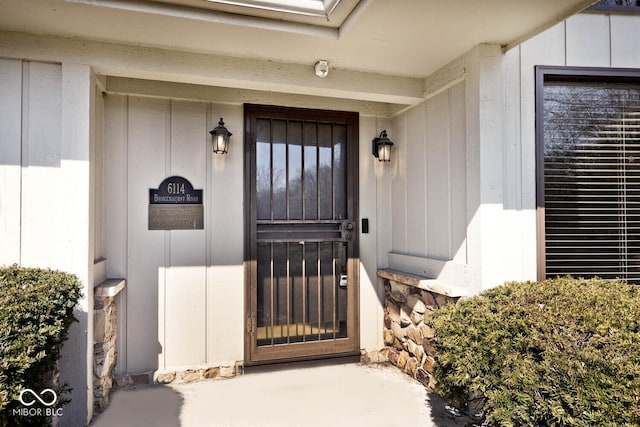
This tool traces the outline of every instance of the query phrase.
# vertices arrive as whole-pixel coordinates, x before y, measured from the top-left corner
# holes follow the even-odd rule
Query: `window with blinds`
[[[640,0],[600,0],[585,10],[588,12],[592,11],[593,12],[620,13],[636,13],[640,12]]]
[[[542,117],[542,123],[538,123],[539,142],[544,152],[538,154],[538,168],[543,163],[539,176],[543,181],[543,193],[539,192],[539,203],[544,209],[544,271],[547,278],[570,274],[576,277],[599,277],[607,279],[621,278],[633,283],[640,283],[640,79],[606,80],[582,76],[574,81],[565,75],[558,79],[550,75],[543,78],[542,103],[538,105],[538,112]]]

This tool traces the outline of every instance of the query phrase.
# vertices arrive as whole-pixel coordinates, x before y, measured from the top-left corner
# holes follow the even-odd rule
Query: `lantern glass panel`
[[[214,152],[219,153],[226,153],[227,151],[227,141],[228,137],[225,135],[219,134],[215,136],[214,143],[215,147],[214,148]]]
[[[380,144],[378,147],[378,159],[379,161],[388,162],[390,161],[390,158],[391,146],[386,144]]]

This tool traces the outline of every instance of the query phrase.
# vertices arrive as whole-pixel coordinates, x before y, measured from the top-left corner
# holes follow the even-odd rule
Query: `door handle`
[[[355,227],[355,226],[354,222],[350,221],[344,221],[342,224],[342,239],[345,240],[351,240],[353,236],[353,231]]]

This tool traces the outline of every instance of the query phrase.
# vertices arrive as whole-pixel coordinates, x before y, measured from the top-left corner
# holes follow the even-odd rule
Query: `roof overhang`
[[[5,35],[0,46],[0,56],[60,61],[59,56],[42,48],[46,44],[62,50],[67,57],[93,65],[96,71],[113,76],[272,91],[410,105],[423,98],[425,78],[456,60],[479,44],[493,44],[508,49],[588,7],[594,0],[311,0],[303,0],[299,10],[277,10],[276,6],[289,0],[3,0],[0,18],[0,35]],[[323,80],[313,74],[313,65],[320,59],[328,60],[332,71]],[[33,34],[21,38],[20,33]]]
[[[595,0],[488,0],[480,1],[458,0],[305,0],[300,4],[317,3],[319,16],[311,16],[303,10],[297,12],[274,10],[273,6],[290,0],[4,0],[0,17],[0,30],[5,30],[208,53],[289,63],[314,64],[319,58],[328,60],[331,67],[400,76],[425,77],[481,43],[499,44],[509,48],[589,6]],[[252,2],[256,7],[240,6]]]

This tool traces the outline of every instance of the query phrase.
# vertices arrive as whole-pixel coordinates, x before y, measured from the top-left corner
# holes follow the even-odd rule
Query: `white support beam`
[[[405,106],[385,103],[302,95],[296,95],[266,91],[261,91],[189,84],[116,77],[107,77],[104,91],[114,94],[135,95],[150,97],[214,102],[218,104],[241,105],[245,103],[257,103],[304,108],[316,108],[349,111],[357,111],[363,116],[389,117]]]
[[[27,59],[49,62],[68,62],[88,64],[99,74],[124,77],[255,90],[272,91],[293,94],[319,96],[406,105],[414,105],[423,101],[424,79],[392,76],[350,70],[332,69],[328,77],[322,79],[315,76],[312,65],[281,63],[268,61],[138,46],[10,32],[0,32],[0,57]]]

